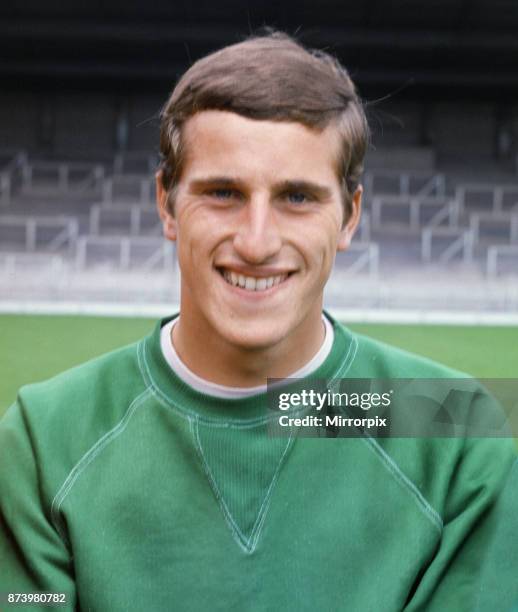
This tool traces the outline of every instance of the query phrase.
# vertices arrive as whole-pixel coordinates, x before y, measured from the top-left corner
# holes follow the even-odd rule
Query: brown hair
[[[343,192],[346,215],[350,212],[351,197],[358,185],[363,168],[363,160],[369,140],[369,129],[363,108],[354,86],[347,72],[337,59],[322,51],[306,49],[285,33],[274,32],[267,35],[250,38],[243,42],[226,47],[195,62],[180,79],[161,113],[160,143],[162,182],[171,203],[182,171],[183,153],[181,129],[185,121],[196,113],[205,110],[226,110],[257,120],[295,121],[321,131],[333,121],[340,132],[342,144],[338,170]]]

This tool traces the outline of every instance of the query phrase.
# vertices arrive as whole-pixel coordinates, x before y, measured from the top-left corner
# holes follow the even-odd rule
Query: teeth
[[[243,288],[249,291],[263,291],[281,283],[289,276],[286,274],[268,277],[257,278],[231,272],[227,270],[223,270],[223,277],[229,284]]]

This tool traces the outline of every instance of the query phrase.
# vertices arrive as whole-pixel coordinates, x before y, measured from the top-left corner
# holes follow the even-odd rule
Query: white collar
[[[234,399],[252,396],[256,394],[265,393],[267,388],[266,384],[253,387],[235,387],[220,385],[203,379],[190,370],[181,360],[172,342],[172,329],[179,320],[178,316],[162,327],[160,337],[161,349],[165,359],[176,375],[192,388],[204,394],[227,399]],[[322,318],[325,328],[325,337],[323,343],[317,353],[301,368],[291,374],[288,378],[303,378],[315,371],[327,358],[331,350],[334,339],[334,332],[333,327],[329,320],[322,313]]]

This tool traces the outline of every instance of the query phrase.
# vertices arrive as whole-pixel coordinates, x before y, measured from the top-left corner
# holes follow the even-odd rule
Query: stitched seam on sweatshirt
[[[431,522],[441,535],[443,528],[443,522],[441,517],[437,511],[430,504],[411,480],[404,474],[396,463],[379,444],[376,440],[368,436],[361,438],[367,445],[372,452],[381,459],[383,464],[394,477],[398,483],[402,486],[411,494],[420,510]]]
[[[292,428],[290,430],[290,434],[286,445],[277,465],[273,476],[262,503],[255,523],[250,536],[251,547],[250,552],[254,551],[267,514],[267,511],[270,503],[273,490],[278,478],[283,461],[294,440]]]
[[[190,418],[189,420],[195,444],[195,447],[200,457],[204,471],[208,479],[212,489],[223,512],[224,517],[236,541],[243,550],[248,553],[249,551],[246,545],[247,540],[246,539],[233,519],[224,501],[207,462],[199,439],[198,424],[197,419]]]
[[[172,409],[178,416],[189,421],[195,420],[205,425],[216,428],[241,429],[249,429],[266,424],[279,416],[275,413],[272,417],[268,416],[249,420],[233,419],[229,421],[200,416],[195,412],[185,408],[177,404],[161,392],[151,381],[149,389],[157,401],[168,409]],[[292,411],[288,414],[295,416],[303,413],[308,410],[308,407],[302,407]]]
[[[211,470],[203,449],[199,435],[199,423],[197,419],[189,419],[191,431],[195,442],[195,447],[199,454],[205,472],[224,515],[225,520],[229,526],[232,534],[234,538],[242,550],[249,554],[253,553],[257,544],[267,512],[272,491],[277,479],[284,458],[290,446],[292,439],[292,432],[291,432],[284,450],[278,462],[271,481],[266,491],[249,538],[244,535],[234,519],[222,495]]]
[[[104,448],[124,431],[136,410],[150,394],[150,390],[147,387],[143,392],[136,397],[130,404],[126,412],[117,425],[103,435],[81,458],[72,469],[57,493],[54,498],[51,507],[51,519],[57,531],[66,542],[68,539],[65,533],[59,514],[60,509],[67,496],[79,477]]]
[[[361,438],[366,442],[368,446],[382,461],[386,467],[400,484],[406,488],[415,499],[420,509],[442,534],[443,522],[439,514],[429,503],[410,479],[403,473],[399,467],[387,453],[382,448],[377,441],[367,436]],[[337,370],[333,380],[343,377],[351,365],[356,355],[359,344],[356,337],[353,335],[353,341],[344,360]],[[348,360],[350,351],[354,351],[349,362]]]
[[[204,424],[216,427],[224,427],[240,429],[252,428],[265,423],[278,419],[278,413],[273,411],[271,415],[258,417],[251,419],[232,419],[228,420],[214,419],[199,414],[187,408],[176,403],[163,392],[154,380],[146,355],[146,346],[144,341],[142,341],[142,349],[138,354],[138,365],[145,383],[160,403],[166,407],[172,409],[180,416],[189,420],[194,419]],[[329,383],[330,384],[348,370],[357,352],[358,344],[356,337],[352,336],[352,340],[345,356]],[[308,410],[308,407],[304,407],[290,411],[290,415],[295,416]],[[354,353],[350,359],[351,352]]]
[[[358,341],[356,337],[352,335],[352,340],[349,346],[347,353],[344,358],[342,362],[338,367],[330,382],[330,384],[335,380],[342,377],[348,370],[352,364],[356,355],[358,347]]]
[[[252,428],[262,424],[265,424],[278,418],[278,414],[274,412],[270,415],[258,417],[251,419],[232,419],[228,420],[214,419],[199,415],[195,412],[183,406],[178,404],[162,392],[160,388],[156,383],[151,373],[147,360],[144,345],[142,353],[142,362],[139,358],[138,364],[145,382],[160,403],[165,406],[174,410],[180,416],[189,420],[194,419],[204,424],[216,427],[237,428]],[[302,412],[308,408],[306,407],[291,411],[290,414],[297,414]],[[223,404],[226,400],[222,399]]]

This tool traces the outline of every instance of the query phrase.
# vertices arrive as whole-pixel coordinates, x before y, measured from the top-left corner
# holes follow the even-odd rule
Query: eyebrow
[[[285,180],[278,183],[274,184],[273,188],[275,192],[298,191],[308,191],[322,199],[329,199],[332,195],[331,189],[324,185],[301,179]],[[211,176],[202,178],[196,178],[190,181],[190,188],[196,190],[201,190],[208,187],[216,185],[220,187],[238,187],[242,186],[242,181],[237,178],[229,176]]]
[[[328,199],[332,197],[332,192],[330,188],[324,185],[321,185],[310,181],[302,180],[287,180],[276,184],[275,188],[280,192],[289,191],[294,192],[298,191],[309,192],[322,199]]]
[[[241,182],[236,178],[225,176],[210,176],[203,178],[196,178],[190,181],[189,184],[191,188],[198,189],[217,184],[221,186],[234,186]]]

